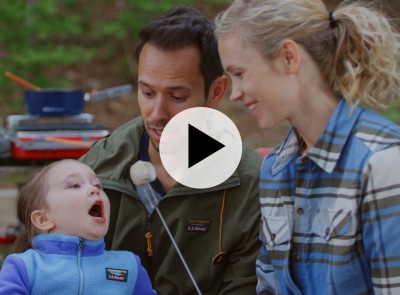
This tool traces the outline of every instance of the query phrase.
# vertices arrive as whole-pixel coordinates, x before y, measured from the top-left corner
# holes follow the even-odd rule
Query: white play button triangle
[[[181,112],[172,118],[165,127],[161,136],[160,143],[160,154],[163,165],[169,174],[178,182],[186,186],[194,188],[207,188],[215,186],[223,182],[229,178],[236,169],[240,161],[242,152],[242,144],[240,134],[234,123],[224,114],[212,108],[200,107],[194,107]]]
[[[188,156],[189,168],[213,154],[225,146],[218,141],[209,136],[190,124],[189,125],[188,135],[189,143]]]

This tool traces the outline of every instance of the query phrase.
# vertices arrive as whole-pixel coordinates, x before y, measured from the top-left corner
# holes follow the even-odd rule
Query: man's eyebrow
[[[149,84],[140,80],[139,79],[138,84],[140,84],[146,86],[151,86]]]
[[[174,90],[186,90],[190,91],[190,90],[189,88],[184,86],[178,86],[180,85],[176,86],[167,87],[167,89]]]
[[[183,85],[178,85],[174,86],[166,87],[166,89],[171,90],[185,90],[190,91],[192,90],[188,87]],[[152,87],[151,85],[145,82],[139,80],[138,83],[138,84],[148,87]]]

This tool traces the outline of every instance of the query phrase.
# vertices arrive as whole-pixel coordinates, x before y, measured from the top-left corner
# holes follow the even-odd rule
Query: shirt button
[[[303,157],[301,161],[302,161],[303,164],[306,164],[308,162],[308,158],[307,157]]]
[[[326,235],[329,235],[330,231],[330,230],[329,226],[328,229],[327,227],[325,231]]]
[[[295,259],[298,263],[299,262],[301,261],[301,257],[298,255],[296,255]]]
[[[305,212],[304,211],[303,208],[298,208],[297,211],[298,214],[301,215]]]
[[[274,241],[276,237],[276,234],[271,234],[271,240]]]

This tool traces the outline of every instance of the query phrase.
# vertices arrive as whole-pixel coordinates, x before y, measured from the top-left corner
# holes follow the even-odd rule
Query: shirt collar
[[[329,173],[331,173],[334,169],[345,145],[362,110],[362,108],[357,106],[352,110],[345,100],[341,98],[334,112],[320,137],[317,141],[314,146],[309,149],[304,157],[307,157],[313,161],[322,169]],[[277,151],[277,157],[272,166],[272,174],[274,175],[280,171],[290,163],[294,157],[298,157],[299,144],[294,127],[289,132],[280,148]]]
[[[140,145],[139,160],[150,162],[150,157],[148,151],[149,141],[150,139],[148,134],[146,130],[145,130],[141,139]],[[150,182],[151,187],[161,196],[165,196],[166,192],[165,193],[162,185],[158,178],[157,177],[154,181]]]
[[[53,254],[76,255],[78,251],[81,244],[82,244],[82,256],[94,256],[101,255],[105,250],[105,246],[104,239],[102,238],[98,240],[85,240],[79,237],[61,234],[45,233],[47,234],[40,234],[34,237],[32,242],[34,250],[38,250],[44,253]]]

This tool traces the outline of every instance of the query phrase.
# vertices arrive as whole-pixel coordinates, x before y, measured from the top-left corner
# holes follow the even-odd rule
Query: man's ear
[[[31,215],[31,220],[35,227],[39,230],[43,232],[48,232],[52,229],[54,228],[54,224],[50,218],[49,218],[44,210],[34,210]]]
[[[282,42],[280,51],[279,56],[283,62],[283,63],[286,73],[291,74],[297,73],[299,71],[302,59],[301,58],[301,51],[299,46],[297,42],[294,41],[289,39],[286,39]]]
[[[208,107],[215,108],[219,105],[225,94],[227,90],[229,84],[229,80],[227,76],[225,75],[221,75],[223,76],[218,77],[211,85],[209,89],[209,93],[206,106]]]

